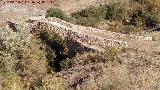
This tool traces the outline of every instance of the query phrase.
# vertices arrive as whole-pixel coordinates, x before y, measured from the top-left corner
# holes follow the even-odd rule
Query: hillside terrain
[[[144,22],[140,22],[143,17],[139,16],[140,17],[137,22],[132,25],[137,30],[142,29],[135,32],[132,28],[126,28],[127,25],[123,24],[121,18],[119,19],[111,17],[110,16],[111,20],[98,18],[100,22],[91,24],[94,20],[94,15],[102,15],[102,13],[95,13],[97,9],[89,9],[85,11],[85,9],[92,5],[98,7],[107,4],[111,5],[112,1],[108,0],[57,0],[54,6],[40,5],[35,6],[15,5],[2,5],[0,8],[0,81],[0,90],[159,90],[160,88],[160,34],[159,30],[155,30],[154,28],[158,28],[158,23],[153,29],[148,23]],[[82,32],[85,35],[109,39],[116,41],[125,42],[127,45],[124,47],[116,46],[101,46],[96,45],[93,47],[91,42],[90,45],[81,36]],[[47,20],[52,20],[50,23],[55,27],[52,31],[47,28],[31,28],[30,23],[34,23],[28,19],[32,19],[39,18],[43,16],[43,19],[37,19],[38,22],[48,22]],[[58,30],[64,32],[61,30],[71,30],[71,32],[78,33],[79,37],[82,38],[83,42],[79,42],[80,38],[72,39],[65,38],[60,34],[55,33],[54,30]],[[58,8],[63,11],[62,13],[53,9],[49,9],[50,7],[54,8]],[[80,15],[82,9],[84,15],[88,16],[87,18]],[[95,47],[102,49],[103,48],[103,52],[99,52]],[[125,31],[130,29],[134,31],[134,34],[133,32]],[[128,0],[124,1],[120,3],[128,3]],[[138,4],[139,6],[139,0],[135,0]],[[107,43],[109,42],[103,42],[100,38],[100,42]],[[119,2],[118,0],[115,0],[115,2]],[[56,17],[58,18],[52,18],[52,16]],[[115,16],[112,13],[111,16]],[[96,41],[92,43],[98,43]],[[91,20],[87,22],[86,20]],[[89,11],[86,13],[84,12]]]

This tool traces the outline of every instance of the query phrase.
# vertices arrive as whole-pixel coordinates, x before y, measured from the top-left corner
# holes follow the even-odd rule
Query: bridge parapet
[[[131,35],[125,34],[114,32],[103,30],[91,27],[87,27],[73,24],[60,19],[53,17],[55,18],[47,18],[48,21],[52,21],[55,22],[60,23],[60,24],[70,28],[74,30],[78,30],[82,32],[85,32],[86,34],[86,32],[91,34],[97,36],[105,38],[115,39],[122,40],[152,40],[152,37],[140,36],[141,35],[135,36],[137,35]],[[41,17],[41,18],[45,19],[42,17]]]
[[[65,38],[69,38],[84,45],[84,46],[92,48],[101,50],[106,48],[106,46],[124,47],[126,47],[129,45],[124,41],[131,40],[152,40],[152,37],[139,36],[124,34],[102,30],[90,27],[81,26],[72,24],[63,20],[57,18],[53,18],[37,17],[33,17],[35,18],[30,18],[31,21],[33,21],[32,26],[33,29],[37,29],[35,28],[41,29],[45,29],[49,30],[54,31],[60,35],[65,39]]]
[[[127,42],[125,42],[117,40],[105,38],[93,35],[89,33],[87,33],[81,32],[79,29],[71,28],[74,27],[73,24],[68,24],[68,23],[66,24],[65,21],[62,21],[58,19],[53,18],[53,19],[40,18],[34,19],[36,18],[32,19],[34,18],[30,19],[30,20],[32,23],[30,24],[32,29],[32,30],[45,29],[53,31],[57,33],[65,39],[67,38],[82,44],[83,46],[94,49],[95,50],[101,51],[105,49],[108,46],[123,47],[127,47]],[[64,25],[65,23],[66,25]],[[71,26],[68,26],[69,25]]]

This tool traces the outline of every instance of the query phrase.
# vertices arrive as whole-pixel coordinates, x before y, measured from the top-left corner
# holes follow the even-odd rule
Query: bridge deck
[[[135,40],[145,40],[146,37],[142,36],[137,36],[125,34],[117,33],[104,30],[102,30],[90,27],[86,27],[72,24],[68,22],[61,20],[57,18],[50,18],[38,17],[30,18],[30,20],[37,22],[35,23],[37,24],[32,24],[36,26],[38,25],[38,22],[42,28],[42,30],[44,25],[45,27],[43,28],[49,27],[47,28],[52,28],[52,30],[54,30],[59,33],[62,37],[71,37],[76,41],[88,47],[93,48],[97,50],[98,49],[105,49],[106,46],[127,47],[125,46],[129,46],[128,45],[126,41],[132,42],[130,41]],[[71,33],[69,36],[68,33]],[[51,26],[53,27],[50,27]]]

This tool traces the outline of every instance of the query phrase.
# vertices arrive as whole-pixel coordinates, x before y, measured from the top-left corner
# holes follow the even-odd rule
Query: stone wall
[[[140,36],[132,35],[125,34],[114,32],[108,31],[95,28],[91,27],[87,27],[78,25],[75,25],[60,19],[56,18],[48,18],[49,21],[57,22],[60,23],[60,24],[73,29],[75,30],[79,29],[78,30],[84,31],[87,32],[85,31],[92,33],[90,34],[102,37],[115,39],[122,40],[127,40],[125,39],[132,40],[152,40],[152,37],[141,36],[139,35]],[[44,19],[45,20],[43,17],[39,17],[43,20]]]
[[[36,17],[30,18],[30,22],[31,20],[32,22],[31,26],[33,30],[36,30],[36,28],[41,29],[46,29],[54,31],[61,35],[64,39],[67,38],[69,38],[75,41],[80,43],[85,46],[91,48],[98,50],[101,50],[106,48],[106,46],[124,47],[126,47],[129,45],[124,41],[139,40],[152,40],[152,37],[139,36],[133,35],[123,34],[109,31],[97,29],[96,28],[88,27],[77,25],[72,24],[63,20],[56,18],[46,18],[42,16],[43,17]]]
[[[82,44],[83,46],[94,49],[95,50],[101,51],[105,49],[108,46],[122,47],[126,47],[127,46],[127,42],[125,42],[117,40],[110,39],[101,37],[86,33],[80,32],[80,29],[81,27],[78,28],[76,25],[68,24],[70,23],[65,23],[65,21],[59,19],[53,18],[48,19],[42,18],[36,18],[38,19],[34,18],[33,20],[33,18],[29,20],[30,24],[30,28],[31,27],[33,31],[40,29],[44,29],[51,30],[57,33],[63,37],[65,39],[70,39],[77,42]],[[93,32],[96,31],[95,29]]]
[[[93,35],[106,38],[122,40],[128,40],[126,39],[131,40],[152,40],[152,37],[141,36],[139,35],[140,36],[132,35],[125,34],[114,32],[108,31],[95,28],[82,26],[78,25],[72,24],[63,20],[56,18],[47,18],[47,19],[42,16],[43,17],[36,17],[32,18],[32,19],[48,21],[51,21],[59,23],[64,26],[68,27],[74,30],[82,31],[83,32],[84,30],[85,34],[87,32]],[[146,39],[149,38],[151,39]]]

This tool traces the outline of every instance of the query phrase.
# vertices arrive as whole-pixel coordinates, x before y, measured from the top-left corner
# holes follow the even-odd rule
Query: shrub
[[[118,59],[118,55],[120,52],[118,48],[112,47],[108,47],[110,48],[107,48],[103,55],[104,60],[111,61],[119,60]]]
[[[131,24],[137,26],[145,26],[149,28],[153,28],[157,26],[159,22],[159,17],[158,17],[160,14],[159,12],[160,8],[160,1],[158,0],[152,0],[154,1],[146,0],[132,0],[135,1],[141,4],[138,5],[137,3],[138,7],[136,7],[132,6],[132,7],[134,10],[129,11],[132,13],[130,17],[131,17]]]
[[[60,49],[58,50],[63,51],[65,49],[66,45],[65,41],[63,40],[61,36],[54,32],[49,32],[46,30],[39,30],[41,31],[37,34],[39,38],[53,49],[55,50]]]
[[[145,19],[145,25],[150,28],[152,28],[156,27],[159,22],[156,16],[151,14],[152,13],[145,13],[144,17]]]
[[[138,2],[139,3],[143,6],[149,11],[156,14],[157,13],[158,15],[160,8],[160,1],[158,0],[132,0]]]
[[[128,7],[125,5],[121,3],[111,3],[113,4],[109,4],[107,7],[107,10],[105,19],[110,20],[108,19],[115,20],[119,20],[121,21],[126,18],[124,17],[126,16]],[[125,7],[124,8],[124,6],[125,6]]]
[[[75,14],[71,15],[77,19],[77,24],[84,25],[85,26],[89,26],[96,27],[97,23],[99,23],[105,16],[106,12],[105,8],[106,9],[105,7],[94,7],[92,6],[88,8],[78,12],[74,13]]]
[[[69,59],[65,59],[67,60],[64,60],[60,62],[61,68],[66,69],[71,68],[73,65],[73,60]]]
[[[141,30],[139,28],[134,26],[135,25],[125,25],[122,32],[126,34],[135,34]]]
[[[5,28],[2,30],[0,30],[0,78],[2,82],[0,84],[0,88],[3,90],[25,90],[22,88],[24,86],[26,86],[26,88],[30,87],[30,85],[26,83],[31,83],[40,78],[46,73],[47,69],[47,64],[45,54],[46,54],[44,50],[41,50],[39,49],[41,45],[41,41],[31,36],[30,35],[28,28],[25,26],[21,26],[23,25],[27,25],[23,23],[17,26],[17,28],[18,32],[9,31],[11,30],[6,28]],[[21,80],[25,78],[27,77],[29,78],[25,80]],[[21,88],[21,83],[22,85],[22,87]],[[2,84],[2,89],[1,87]],[[24,75],[25,73],[25,77]]]
[[[54,32],[50,32],[46,30],[40,30],[37,34],[39,39],[40,38],[43,42],[44,43],[47,45],[47,50],[46,48],[47,56],[45,57],[47,57],[49,65],[54,71],[60,71],[62,67],[61,67],[60,63],[61,61],[66,59],[68,56],[68,50],[66,42],[65,42],[61,36]],[[55,56],[53,55],[55,54]],[[54,51],[54,54],[53,53]]]
[[[115,24],[111,24],[109,28],[107,28],[105,29],[111,31],[116,32],[121,32],[122,34],[123,28],[123,23],[121,22],[116,22],[118,21],[114,22],[113,23]]]
[[[72,14],[72,17],[68,17],[64,12],[56,8],[51,8],[47,10],[47,16],[60,18],[61,19],[74,23],[85,26],[98,27],[98,26],[102,21],[111,20],[121,22],[124,24],[115,28],[114,26],[108,29],[116,32],[127,33],[131,33],[131,31],[140,31],[136,29],[136,27],[145,29],[150,28],[155,28],[159,24],[160,18],[159,19],[160,12],[159,14],[160,8],[160,1],[158,0],[152,0],[154,1],[146,0],[131,0],[127,2],[116,2],[104,5],[101,5],[96,7],[92,6],[77,12]],[[129,27],[133,30],[131,30],[127,31]],[[126,26],[123,27],[125,28],[120,28],[124,25],[128,25]],[[134,28],[132,25],[136,26],[135,27],[135,30]],[[127,30],[124,30],[125,29]]]
[[[156,26],[159,22],[157,18],[157,16],[156,16],[150,12],[144,9],[138,9],[137,11],[137,9],[131,12],[133,13],[130,15],[131,19],[130,24],[138,27],[143,26],[145,26],[151,28],[156,27]]]
[[[101,62],[100,63],[104,61],[102,57],[102,54],[97,52],[86,52],[82,54],[77,54],[75,58],[76,58],[74,62],[76,67],[76,65],[80,65],[85,66],[85,65],[95,63],[93,64],[97,63]]]
[[[105,5],[101,5],[98,7],[94,7],[92,6],[88,8],[78,12],[74,13],[75,14],[71,15],[77,19],[77,24],[83,25],[86,26],[98,27],[98,24],[102,21],[107,20],[111,20],[118,21],[123,23],[123,25],[134,25],[136,27],[141,28],[139,27],[148,28],[153,28],[157,26],[159,22],[159,17],[158,17],[160,14],[159,12],[160,8],[160,1],[156,0],[155,0],[152,2],[149,0],[130,0],[133,1],[128,3],[126,2],[122,2],[124,3],[118,2]],[[110,29],[112,30],[115,29],[114,32],[115,31],[122,32],[123,34],[124,30],[121,30],[117,29],[111,27]],[[127,31],[125,30],[125,33],[131,31]],[[132,29],[133,31],[133,28],[134,27],[130,26]],[[128,26],[125,26],[125,28],[127,27],[128,29]]]
[[[46,13],[48,14],[45,16],[50,17],[54,17],[64,20],[68,17],[67,16],[64,12],[57,8],[49,8]]]
[[[143,17],[142,13],[143,15],[142,10],[136,10],[134,13],[133,11],[131,17],[130,15],[131,19],[130,24],[138,27],[143,25],[144,23]]]
[[[5,50],[6,47],[5,44],[4,44],[2,39],[0,37],[0,51]]]
[[[115,3],[107,5],[102,5],[98,7],[94,7],[92,6],[88,8],[78,12],[74,13],[75,14],[71,15],[77,19],[77,23],[85,26],[89,26],[96,27],[97,24],[101,21],[106,19],[109,20],[123,20],[125,18],[127,9],[124,9],[127,7],[123,7],[124,5],[120,3]]]

